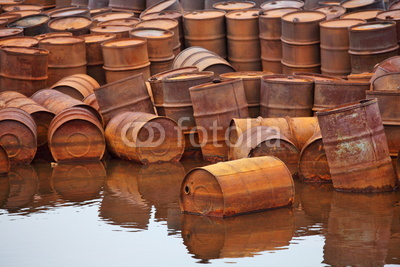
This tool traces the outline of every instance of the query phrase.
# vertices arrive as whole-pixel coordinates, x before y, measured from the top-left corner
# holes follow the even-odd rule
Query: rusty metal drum
[[[210,216],[225,217],[246,213],[288,206],[292,205],[294,198],[294,183],[291,174],[283,162],[276,158],[267,156],[265,157],[251,158],[219,163],[199,168],[192,169],[185,177],[182,183],[180,191],[180,207],[183,212]]]
[[[100,26],[111,26],[109,25],[115,26],[120,25],[124,26],[133,27],[142,20],[138,19],[140,18],[122,18],[120,19],[115,19],[107,21],[101,22],[97,25]]]
[[[6,46],[29,47],[36,47],[38,44],[39,40],[34,37],[20,36],[17,36],[13,37],[9,37],[1,39],[0,40],[0,47]]]
[[[73,107],[64,110],[58,113],[49,126],[48,141],[50,150],[53,157],[56,162],[68,162],[91,161],[100,161],[105,153],[105,141],[103,127],[96,117],[86,109],[79,107]]]
[[[7,12],[23,10],[36,10],[43,11],[43,6],[38,4],[28,3],[22,3],[24,4],[7,5],[3,5],[2,8],[3,12]]]
[[[183,135],[180,128],[175,121],[166,117],[160,117],[152,114],[140,112],[123,112],[112,118],[108,124],[105,131],[108,148],[111,154],[125,160],[139,162],[137,163],[148,164],[160,162],[178,162],[182,156],[185,145]]]
[[[260,5],[261,9],[265,10],[269,10],[281,8],[297,8],[301,9],[303,8],[305,3],[303,1],[295,0],[271,0],[265,2]]]
[[[116,19],[134,18],[134,14],[131,12],[107,12],[95,16],[92,18],[95,25],[99,23]]]
[[[400,73],[398,72],[390,72],[379,76],[371,82],[371,90],[374,91],[397,91],[399,90],[400,78]]]
[[[256,5],[254,2],[250,1],[220,1],[222,2],[215,3],[213,6],[214,9],[221,10],[227,12],[242,10],[254,8]]]
[[[39,10],[22,10],[18,11],[15,11],[7,12],[9,16],[10,15],[19,15],[21,19],[22,18],[33,15],[38,15],[43,13]],[[16,21],[18,19],[13,19],[15,20],[10,21],[10,24],[12,21]]]
[[[360,19],[368,21],[366,22],[371,22],[375,21],[377,16],[380,12],[384,11],[384,9],[370,9],[372,10],[367,10],[355,11],[343,14],[340,18],[341,19]]]
[[[53,32],[70,32],[74,35],[79,35],[88,34],[92,25],[92,21],[91,18],[88,18],[84,16],[70,16],[66,17],[62,17],[50,20],[48,24],[49,30]]]
[[[26,112],[20,109],[8,107],[6,108],[0,109],[0,126],[1,130],[0,137],[0,145],[6,150],[11,165],[17,165],[30,164],[36,154],[37,148],[37,128],[35,123],[31,116]]]
[[[68,95],[76,99],[81,101],[90,94],[94,93],[94,89],[100,87],[96,80],[94,80],[91,76],[84,74],[76,74],[64,78],[52,86],[51,89],[53,89]]]
[[[24,35],[23,30],[22,28],[0,28],[0,39],[15,36],[22,36]]]
[[[105,34],[115,34],[117,37],[117,39],[130,38],[129,33],[133,28],[129,26],[117,25],[104,25],[100,26],[92,27],[90,30],[91,33]]]
[[[325,13],[327,17],[325,18],[328,20],[337,19],[345,13],[346,13],[346,9],[343,7],[339,5],[329,5],[331,6],[327,6],[317,7],[312,10],[319,11]]]
[[[396,186],[397,178],[393,168],[378,106],[376,98],[347,104],[338,107],[317,112],[317,115],[321,130],[321,132],[334,188],[339,191],[354,192],[373,192],[392,191]]]
[[[99,110],[99,106],[97,100],[97,99],[94,93],[93,93],[89,95],[82,100],[84,103],[89,105],[96,109],[98,112]]]
[[[170,10],[174,10],[183,11],[183,9],[179,1],[180,0],[163,0],[159,1],[153,5],[147,8],[143,11],[141,15],[145,15],[149,13],[159,12],[161,11]]]
[[[50,18],[48,15],[44,14],[38,14],[36,15],[31,15],[24,17],[20,18],[9,23],[8,26],[10,28],[23,28],[24,30],[24,35],[27,36],[34,36],[48,32],[48,27],[47,23],[49,22]]]
[[[127,0],[129,1],[123,0],[109,0],[109,4],[108,6],[112,8],[127,9],[131,9],[137,11],[141,11],[145,10],[146,6],[146,0]]]
[[[82,7],[79,7],[71,9],[56,11],[52,12],[49,14],[51,18],[52,19],[64,17],[69,17],[80,16],[85,17],[89,19],[91,18],[90,11],[88,8]]]
[[[260,115],[265,118],[272,118],[270,117],[278,118],[287,116],[292,117],[303,117],[312,116],[312,110],[314,94],[314,82],[312,79],[300,76],[290,75],[270,75],[262,77],[260,96]]]
[[[398,44],[400,41],[400,11],[398,10],[390,10],[386,11],[383,11],[377,14],[377,20],[384,21],[395,21],[396,23],[396,32]]]
[[[341,6],[343,6],[348,12],[355,11],[370,9],[385,9],[384,1],[382,0],[345,0],[341,2]]]
[[[248,110],[248,106],[244,90],[242,79],[233,79],[229,80],[204,84],[189,88],[191,98],[193,105],[194,115],[199,136],[199,140],[202,145],[201,148],[204,160],[214,162],[228,159],[228,148],[226,140],[226,131],[229,126],[230,120],[234,118],[247,118],[249,115]]]
[[[35,38],[39,41],[45,38],[50,37],[68,36],[72,36],[73,34],[69,32],[48,32],[50,33],[46,33],[38,35],[33,38]]]

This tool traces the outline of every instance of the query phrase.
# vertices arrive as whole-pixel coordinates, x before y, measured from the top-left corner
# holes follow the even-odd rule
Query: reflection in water
[[[383,266],[388,250],[388,244],[390,237],[390,228],[393,215],[393,206],[395,193],[375,194],[359,194],[339,193],[341,192],[333,192],[331,211],[329,215],[329,220],[325,245],[324,248],[324,262],[336,266]]]
[[[182,217],[182,237],[187,248],[194,258],[201,259],[203,263],[210,259],[225,258],[251,257],[262,251],[282,249],[283,247],[288,246],[294,231],[294,218],[291,208],[281,208],[273,210],[250,214],[226,218],[219,218],[195,215],[185,214]]]

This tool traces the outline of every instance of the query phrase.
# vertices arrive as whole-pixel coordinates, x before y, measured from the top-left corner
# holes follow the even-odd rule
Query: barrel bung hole
[[[184,188],[184,190],[185,194],[189,194],[190,192],[190,188],[187,184]]]

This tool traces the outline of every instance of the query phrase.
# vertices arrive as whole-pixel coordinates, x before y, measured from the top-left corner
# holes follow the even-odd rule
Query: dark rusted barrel
[[[225,15],[226,19],[227,35],[228,60],[237,71],[261,71],[262,69],[260,57],[261,57],[260,43],[258,22],[259,10],[240,10],[230,12]]]
[[[0,126],[1,130],[0,135],[0,144],[7,152],[11,165],[31,164],[37,150],[37,130],[35,122],[29,114],[21,109],[8,107],[6,108],[0,109]]]
[[[398,44],[400,41],[400,10],[390,10],[386,11],[383,11],[377,14],[377,20],[384,21],[395,21],[396,23],[396,32]]]
[[[276,157],[265,157],[251,158],[219,163],[199,168],[192,169],[185,177],[182,183],[180,191],[180,203],[181,211],[185,212],[210,216],[223,217],[293,205],[294,197],[294,183],[291,174],[283,162]]]
[[[340,105],[357,101],[365,99],[366,92],[370,87],[370,83],[359,83],[344,81],[314,81],[314,105],[312,110],[315,112],[325,109],[329,108],[333,108]]]
[[[35,15],[30,15],[16,20],[9,23],[8,26],[10,28],[23,28],[24,30],[24,35],[27,36],[34,36],[48,32],[48,27],[47,23],[48,23],[50,19],[48,15],[44,14],[39,14]]]
[[[97,100],[97,99],[94,93],[91,94],[87,96],[82,100],[84,103],[89,105],[96,109],[98,112],[99,110],[99,106]]]
[[[134,10],[140,12],[146,9],[146,0],[109,0],[109,4],[108,6],[112,8],[125,9],[129,9]]]
[[[99,23],[116,19],[134,18],[134,14],[131,12],[108,12],[106,13],[100,14],[93,17],[93,21],[95,25]]]
[[[397,44],[396,29],[396,23],[392,21],[386,21],[382,22],[373,22],[360,25],[356,25],[349,28],[349,51],[352,69],[352,73],[357,73],[370,72],[376,64],[390,57],[398,54],[399,45]]]
[[[0,176],[3,176],[7,174],[10,170],[10,161],[7,152],[3,147],[4,146],[0,145]]]
[[[348,31],[349,27],[367,22],[365,20],[357,19],[338,19],[325,21],[320,23],[320,28],[321,42],[320,46],[321,50],[321,70],[323,74],[339,76],[348,76],[351,72],[350,56],[348,52],[349,48],[349,35]]]
[[[371,90],[376,91],[398,91],[400,88],[399,89],[400,81],[400,73],[398,72],[390,72],[377,77],[377,78],[372,81],[371,86]]]
[[[282,73],[282,66],[281,62],[282,58],[281,25],[281,17],[286,14],[290,12],[298,11],[298,8],[279,8],[260,12],[259,19],[258,17],[259,25],[261,54],[262,66],[263,71],[270,71],[274,73]]]
[[[274,74],[270,72],[252,72],[234,72],[222,74],[220,76],[221,79],[230,79],[241,78],[243,83],[244,88],[248,105],[249,115],[252,118],[257,118],[260,114],[260,96],[261,80],[262,76]]]
[[[175,121],[166,117],[161,117],[151,114],[139,112],[123,112],[112,118],[108,124],[105,131],[108,148],[110,153],[122,159],[136,162],[146,164],[161,162],[178,162],[182,156],[185,145],[183,135],[180,128]]]
[[[138,22],[139,24],[140,20],[139,18],[123,18],[119,19],[115,19],[107,21],[101,22],[97,25],[100,26],[119,26],[119,25],[123,26],[134,27]]]
[[[138,74],[124,79],[119,80],[115,82],[104,85],[94,90],[100,108],[100,112],[104,119],[106,124],[115,116],[120,113],[129,111],[136,112],[154,113],[154,108],[147,90],[144,79],[142,74]]]
[[[214,162],[228,159],[228,148],[225,136],[231,119],[236,118],[247,118],[249,115],[248,110],[248,106],[242,80],[240,79],[233,79],[219,82],[207,83],[189,88],[191,98],[193,105],[194,115],[204,160]]]
[[[86,104],[70,96],[53,89],[42,89],[30,97],[37,103],[41,105],[50,111],[57,115],[59,113],[66,109],[74,107],[78,107],[87,109],[89,111],[103,124],[103,120],[101,116],[97,110]]]
[[[301,151],[298,166],[298,174],[301,181],[306,182],[313,182],[311,183],[320,182],[332,182],[330,172],[322,139],[321,132],[317,132],[308,140]]]
[[[204,48],[210,51],[214,52],[223,58],[227,58],[226,34],[225,23],[225,12],[217,10],[208,10],[204,11],[196,11],[185,13],[183,17],[184,21],[184,34],[185,42],[186,47],[199,46]]]
[[[43,49],[22,47],[2,47],[0,50],[0,91],[17,91],[29,97],[38,90],[46,87],[46,85],[48,78],[48,72],[47,68],[49,60],[49,52]],[[31,67],[35,65],[35,69]]]
[[[339,18],[344,19],[362,19],[368,21],[366,22],[370,22],[375,21],[378,14],[384,10],[382,9],[371,9],[373,10],[369,10],[355,11],[344,14]]]
[[[50,87],[53,89],[68,95],[76,99],[81,101],[90,94],[94,93],[94,89],[100,87],[99,83],[90,76],[85,74],[76,74],[64,78],[52,86]]]
[[[104,26],[100,26],[92,27],[90,30],[91,33],[104,34],[115,34],[117,37],[117,39],[129,38],[129,33],[133,28],[129,26],[118,25],[112,26],[114,25],[108,25]]]
[[[189,92],[189,88],[198,85],[212,82],[214,76],[214,72],[206,72],[202,72],[186,73],[174,74],[166,76],[162,79],[163,101],[162,107],[164,108],[165,116],[170,118],[177,122],[180,127],[185,131],[189,131],[196,126],[195,118],[193,116],[193,107]]]
[[[34,37],[20,36],[16,36],[14,37],[9,37],[1,39],[0,40],[0,47],[6,46],[23,47],[36,47],[38,44],[39,40],[38,40]]]
[[[372,83],[379,77],[385,74],[392,73],[400,72],[400,56],[394,56],[389,58],[388,58],[376,65],[372,71],[372,75],[370,78],[370,82]]]
[[[9,37],[18,36],[22,36],[24,35],[23,30],[22,28],[0,28],[0,39]]]
[[[47,85],[51,86],[63,78],[75,74],[86,74],[86,53],[85,40],[82,38],[74,36],[68,37],[49,37],[42,39],[39,43],[39,47],[48,50],[49,52],[48,80]]]
[[[1,19],[0,17],[0,28],[6,28],[8,23],[7,19]]]
[[[303,117],[312,116],[312,110],[314,94],[314,82],[312,79],[293,75],[270,75],[263,77],[261,82],[260,103],[260,115],[265,118],[278,118],[287,116],[292,117]]]
[[[250,1],[220,1],[222,2],[215,3],[213,6],[214,9],[221,10],[227,12],[236,11],[241,10],[254,8],[256,5],[254,2]]]
[[[265,10],[269,10],[281,8],[297,8],[301,9],[303,8],[305,3],[303,1],[295,0],[271,0],[265,2],[260,5],[261,9]]]
[[[39,41],[45,38],[50,37],[70,36],[74,35],[72,33],[68,32],[48,32],[50,33],[41,34],[34,37],[35,38]]]
[[[373,192],[392,191],[396,186],[397,178],[393,168],[378,106],[376,98],[372,100],[364,100],[317,112],[317,115],[320,126],[327,158],[334,188],[339,191],[356,192]]]
[[[186,67],[178,68],[162,72],[159,73],[150,77],[148,81],[150,85],[153,98],[154,106],[155,106],[157,110],[157,114],[161,116],[165,116],[165,112],[163,106],[164,101],[164,97],[162,83],[162,79],[170,75],[174,75],[188,73],[198,72],[198,68],[194,66],[188,66],[190,67]]]
[[[55,115],[54,113],[41,106],[31,99],[20,93],[11,91],[5,91],[0,94],[0,101],[4,102],[5,106],[8,107],[18,108],[23,110],[30,114],[36,125],[37,131],[37,147],[47,146],[47,138],[48,128],[51,122]]]
[[[57,114],[49,126],[48,141],[50,150],[53,157],[56,162],[68,162],[91,161],[100,161],[105,153],[105,141],[103,127],[96,117],[86,109],[79,107],[73,107],[64,110]]]
[[[167,10],[174,10],[183,11],[183,9],[179,1],[180,0],[162,0],[155,3],[155,4],[147,8],[143,11],[141,15],[145,15],[149,13],[159,12]]]
[[[79,35],[88,34],[92,25],[92,20],[89,18],[82,16],[69,16],[67,17],[61,17],[54,19],[51,20],[48,24],[49,30],[53,32],[70,32],[74,35]]]
[[[101,85],[105,84],[106,82],[105,72],[103,68],[104,61],[103,57],[101,44],[106,41],[117,39],[115,34],[89,34],[87,35],[81,35],[85,40],[86,50],[87,70],[87,74],[92,77]]]
[[[101,44],[104,63],[104,67],[107,84],[133,75],[142,73],[145,79],[150,78],[150,64],[147,46],[147,40],[143,38],[125,38],[121,39],[107,41]]]
[[[312,10],[317,11],[319,11],[325,13],[327,17],[325,18],[328,20],[337,19],[345,13],[346,13],[346,9],[343,7],[339,5],[330,5],[332,6],[327,6],[317,7]]]
[[[85,17],[90,19],[91,18],[90,11],[88,8],[80,7],[72,9],[57,11],[53,12],[49,14],[51,18],[52,19],[64,17],[71,17],[80,16]]]
[[[371,9],[385,9],[384,1],[382,0],[345,0],[341,2],[341,6],[343,6],[349,12],[362,10]]]

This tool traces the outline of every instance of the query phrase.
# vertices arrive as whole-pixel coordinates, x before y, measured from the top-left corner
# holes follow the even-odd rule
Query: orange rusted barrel
[[[280,8],[262,11],[258,17],[259,25],[259,33],[261,53],[262,65],[262,69],[265,71],[270,71],[274,73],[282,73],[282,66],[281,62],[282,58],[281,25],[281,17],[286,14],[290,12],[298,11],[300,8]]]
[[[183,9],[181,5],[179,0],[161,0],[163,1],[154,2],[156,3],[148,7],[143,11],[141,15],[145,15],[149,13],[159,12],[167,10],[174,10],[183,11]]]
[[[271,117],[278,118],[287,116],[292,117],[303,117],[312,116],[312,110],[314,94],[314,82],[312,79],[300,76],[292,75],[269,75],[263,77],[261,82],[260,101],[260,116],[267,118]]]
[[[49,52],[43,49],[29,47],[2,47],[0,50],[0,91],[8,90],[17,91],[29,97],[38,90],[46,87],[48,79],[48,70],[47,68],[49,60]],[[35,69],[31,67],[35,65]]]
[[[318,7],[314,8],[313,10],[322,12],[326,14],[326,19],[328,20],[339,19],[342,14],[346,13],[346,9],[343,7],[339,5],[328,5],[330,6],[326,6]]]
[[[320,46],[321,50],[321,70],[323,74],[339,76],[348,76],[351,72],[350,56],[348,52],[349,48],[349,35],[348,31],[349,27],[367,22],[365,20],[357,19],[336,19],[334,20],[328,20],[320,23],[320,28],[321,42]]]
[[[368,22],[376,21],[376,18],[379,13],[385,10],[383,9],[372,9],[370,10],[365,10],[349,12],[344,14],[339,18],[344,19],[362,19],[367,21]]]
[[[31,116],[26,112],[20,109],[8,107],[6,108],[0,109],[0,144],[7,152],[11,165],[30,164],[36,154],[37,148],[37,128],[35,123]]]
[[[281,8],[296,8],[301,9],[303,8],[305,3],[303,1],[297,0],[270,0],[265,2],[260,5],[261,9],[265,10],[269,10]]]
[[[349,52],[351,61],[352,73],[370,72],[374,68],[375,64],[379,63],[384,60],[398,54],[399,45],[397,44],[396,29],[396,23],[392,21],[385,21],[381,22],[374,22],[353,26],[349,28]]]
[[[88,18],[84,16],[69,16],[67,17],[62,17],[53,19],[49,22],[48,27],[49,25],[49,30],[53,32],[70,32],[77,36],[85,34],[88,34],[92,25],[92,22],[91,18]]]
[[[343,6],[348,12],[364,10],[373,9],[385,9],[384,1],[380,0],[346,0],[341,2],[341,6]]]
[[[38,45],[39,39],[38,41],[35,37],[21,36],[16,36],[14,37],[9,37],[1,39],[0,40],[0,47],[6,46],[29,47],[35,47]]]
[[[165,116],[170,118],[177,122],[180,127],[185,131],[189,131],[196,126],[195,118],[193,116],[193,107],[189,92],[189,88],[195,86],[206,83],[212,82],[214,76],[214,72],[206,72],[201,72],[173,74],[166,76],[162,79],[163,101],[162,107],[164,108]]]
[[[105,84],[106,82],[105,72],[103,68],[104,61],[103,57],[101,44],[106,41],[117,39],[115,34],[87,34],[89,35],[84,35],[80,36],[85,39],[86,49],[87,70],[87,74],[92,77],[101,85]]]
[[[81,101],[87,96],[94,93],[94,89],[100,87],[96,80],[89,76],[85,74],[76,74],[64,78],[52,86],[51,85],[51,89],[53,89],[68,95],[76,99]]]
[[[123,18],[119,19],[115,19],[107,21],[101,22],[97,25],[100,26],[115,26],[120,25],[124,26],[133,27],[138,23],[140,22],[140,19],[138,18]]]
[[[262,70],[261,62],[260,58],[261,54],[258,22],[259,10],[247,10],[231,11],[225,15],[226,21],[228,56],[228,60],[237,71],[258,71]]]
[[[90,13],[92,18],[98,15],[107,13],[111,13],[112,11],[110,7],[105,7],[101,8],[98,8],[90,9]]]
[[[400,78],[400,72],[390,72],[380,76],[373,80],[371,84],[371,90],[376,91],[395,91],[399,90]]]
[[[48,32],[48,25],[47,25],[50,19],[49,15],[43,14],[38,14],[34,15],[30,15],[23,17],[20,18],[9,23],[7,27],[12,28],[18,27],[24,29],[24,35],[27,36],[34,36]]]
[[[39,43],[39,47],[48,50],[49,52],[48,78],[47,85],[51,86],[63,78],[75,74],[80,74],[78,73],[86,74],[86,54],[85,41],[83,38],[74,36],[66,37],[60,36],[62,37],[49,37],[42,39]],[[68,53],[64,52],[68,50]]]
[[[291,174],[283,162],[277,158],[266,156],[265,157],[251,158],[243,159],[215,164],[204,167],[192,169],[185,177],[182,183],[180,193],[180,207],[183,212],[219,217],[226,217],[246,213],[288,206],[292,205],[294,198],[294,183]]]
[[[110,153],[122,159],[136,162],[146,164],[161,162],[178,162],[182,156],[185,145],[183,135],[180,128],[175,121],[166,117],[160,117],[152,114],[140,112],[122,112],[111,119],[107,126],[105,131],[108,148]]]
[[[322,140],[321,132],[319,131],[314,134],[306,143],[301,151],[298,166],[298,174],[301,181],[306,182],[331,182],[331,179],[328,162],[326,156],[326,154]]]
[[[85,108],[77,107],[71,107],[58,113],[49,126],[48,137],[48,142],[51,153],[56,162],[68,162],[91,161],[100,161],[105,153],[105,141],[103,128],[101,124],[95,116]]]
[[[185,43],[186,47],[199,46],[204,48],[217,54],[223,58],[227,58],[226,34],[225,23],[225,12],[218,10],[206,10],[204,11],[197,11],[189,12],[185,13],[183,17],[184,23],[184,36],[186,44]]]
[[[23,29],[21,28],[0,28],[0,39],[14,36],[23,36]]]
[[[91,94],[87,96],[82,100],[84,103],[89,105],[96,109],[98,112],[99,110],[99,106],[97,100],[97,99],[94,93]]]
[[[95,25],[101,22],[108,21],[115,19],[133,18],[134,16],[135,15],[131,12],[108,12],[106,13],[100,14],[93,17],[93,19],[94,25]]]
[[[17,108],[21,109],[30,114],[36,125],[37,131],[37,146],[40,147],[47,146],[47,136],[48,128],[51,122],[55,115],[54,113],[41,106],[31,99],[20,93],[12,91],[5,91],[0,94],[0,101],[3,102],[6,107],[10,107]]]
[[[312,110],[315,112],[328,108],[333,108],[336,106],[361,100],[365,99],[366,92],[370,87],[370,83],[359,83],[337,80],[339,81],[314,81],[314,105]]]
[[[356,192],[373,192],[392,191],[396,186],[397,178],[393,168],[389,153],[388,147],[376,98],[371,100],[364,100],[317,112],[317,115],[321,130],[321,132],[334,188],[339,191]]]
[[[221,74],[220,77],[222,79],[230,79],[241,78],[243,83],[244,88],[248,105],[249,115],[252,118],[257,118],[260,114],[260,96],[261,80],[262,76],[274,74],[270,72],[253,71],[255,72],[250,71],[246,72],[234,72]]]
[[[226,131],[232,118],[247,118],[249,115],[248,110],[248,106],[244,90],[242,79],[232,79],[219,82],[207,83],[189,88],[191,98],[193,105],[194,115],[197,127],[196,129],[199,135],[199,139],[204,160],[214,162],[228,159],[228,148],[226,140]]]
[[[7,12],[23,10],[36,10],[43,11],[43,6],[38,4],[28,3],[25,2],[25,3],[20,4],[6,5],[2,6],[2,8],[3,12]],[[3,3],[1,4],[3,5]]]
[[[103,25],[101,26],[92,27],[90,30],[91,33],[104,34],[115,34],[117,37],[117,39],[129,38],[129,32],[134,28],[130,26],[118,25]]]
[[[0,145],[0,176],[3,176],[7,174],[10,170],[10,163],[7,152],[3,147],[4,146]]]
[[[45,38],[50,37],[68,36],[72,36],[73,34],[69,32],[48,32],[50,33],[46,33],[38,35],[33,38],[35,38],[39,41]]]
[[[373,84],[376,79],[385,74],[392,73],[400,72],[400,56],[393,56],[383,61],[376,65],[372,71],[372,76],[370,79],[370,83]]]
[[[165,113],[163,105],[164,101],[164,97],[162,83],[162,79],[167,76],[172,75],[188,73],[198,72],[198,68],[194,66],[189,66],[187,67],[177,68],[159,73],[150,77],[148,81],[150,85],[153,98],[154,105],[157,110],[157,114],[161,116],[165,116]]]
[[[120,113],[129,111],[136,112],[154,113],[154,109],[149,94],[145,85],[144,79],[142,74],[138,74],[115,82],[104,85],[94,90],[100,108],[100,112],[104,119],[106,124],[115,116]]]

